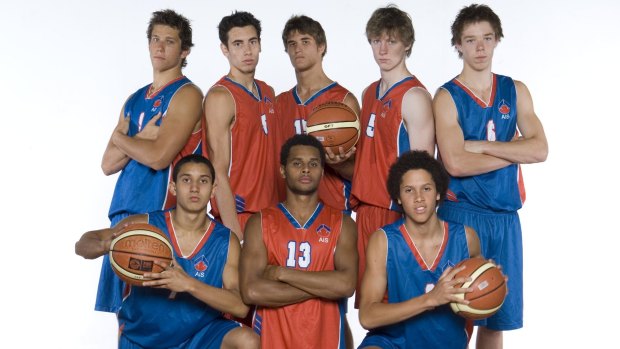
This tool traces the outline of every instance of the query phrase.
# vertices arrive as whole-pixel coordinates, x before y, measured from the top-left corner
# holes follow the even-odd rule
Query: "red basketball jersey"
[[[277,148],[277,123],[274,103],[275,99],[272,88],[262,81],[255,80],[255,85],[258,92],[258,97],[243,86],[224,76],[213,87],[223,87],[228,90],[234,99],[236,112],[233,123],[231,138],[231,157],[228,175],[233,193],[235,197],[237,213],[246,212],[253,213],[278,203],[276,180],[279,176],[279,162],[276,156],[280,152]],[[204,125],[203,130],[203,154],[208,155],[207,148],[207,131],[208,125]],[[214,216],[220,215],[214,198],[211,202]]]
[[[404,94],[412,88],[418,87],[425,88],[419,80],[412,75],[394,84],[382,97],[380,94],[380,80],[373,83],[366,89],[363,97],[361,115],[361,132],[360,139],[357,145],[356,160],[353,181],[352,193],[361,203],[398,211],[398,205],[390,199],[386,184],[389,170],[391,166],[402,153],[411,150],[407,130],[401,112],[402,101]]]
[[[335,81],[313,95],[305,101],[300,100],[295,87],[288,91],[281,93],[277,98],[277,105],[280,124],[281,144],[294,135],[299,134],[306,133],[306,125],[308,117],[312,112],[314,108],[324,103],[333,101],[344,102],[346,97],[350,92]],[[343,178],[334,170],[330,166],[325,166],[324,174],[318,190],[320,199],[326,204],[337,209],[350,212],[357,204],[357,200],[352,200],[351,191],[351,182]],[[284,200],[286,194],[284,181],[280,181],[280,199]]]
[[[298,223],[282,204],[261,211],[261,218],[263,239],[268,255],[268,264],[308,271],[327,271],[334,270],[334,255],[343,222],[343,213],[319,202],[315,211],[306,223]],[[311,299],[300,303],[277,308],[268,308],[258,307],[254,319],[254,327],[261,337],[262,348],[339,348],[343,343],[344,313],[343,302],[320,299]]]

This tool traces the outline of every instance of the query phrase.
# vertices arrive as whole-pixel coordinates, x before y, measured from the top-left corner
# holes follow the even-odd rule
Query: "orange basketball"
[[[335,154],[339,154],[339,147],[343,148],[345,152],[355,146],[360,136],[360,124],[357,114],[350,107],[343,103],[337,102],[327,102],[314,108],[307,120],[307,133],[317,138],[323,145],[326,149],[330,149]]]
[[[109,255],[112,268],[117,275],[124,281],[132,285],[142,286],[143,281],[150,280],[142,275],[146,272],[162,272],[164,269],[153,262],[157,260],[170,264],[172,260],[172,247],[165,234],[158,228],[149,224],[143,223],[135,223],[127,226],[122,229],[120,234],[111,242]]]
[[[507,288],[504,276],[501,271],[496,265],[489,261],[479,257],[464,260],[454,267],[457,268],[464,265],[467,268],[456,274],[455,278],[462,277],[470,277],[472,280],[461,285],[457,285],[454,287],[473,288],[472,292],[458,295],[462,298],[471,302],[468,305],[456,303],[450,303],[452,310],[457,314],[468,319],[474,320],[487,318],[497,312],[503,303],[507,292]]]

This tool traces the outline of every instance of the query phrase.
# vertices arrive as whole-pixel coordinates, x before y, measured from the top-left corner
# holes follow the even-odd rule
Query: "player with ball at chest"
[[[241,300],[238,290],[238,261],[241,247],[238,238],[227,228],[206,216],[206,209],[214,188],[215,172],[209,160],[199,155],[190,155],[181,159],[174,168],[170,191],[177,199],[177,207],[169,211],[160,211],[127,217],[111,228],[86,232],[75,245],[76,253],[88,259],[97,258],[109,252],[111,243],[121,230],[127,230],[133,225],[142,226],[147,222],[165,233],[172,243],[174,259],[171,264],[156,262],[164,271],[157,273],[145,273],[146,280],[139,286],[132,286],[124,298],[118,314],[120,329],[119,348],[259,348],[258,337],[250,329],[223,317],[222,312],[244,317],[249,309]],[[170,297],[172,291],[176,293],[175,297]]]
[[[463,304],[470,303],[459,296],[466,292],[472,292],[473,288],[459,288],[468,278],[455,276],[465,267],[453,268],[457,263],[470,257],[478,257],[480,253],[479,238],[474,230],[461,224],[443,222],[436,214],[436,205],[445,198],[449,180],[448,175],[440,163],[424,151],[412,151],[402,155],[390,169],[387,184],[391,198],[401,206],[404,212],[404,217],[391,224],[385,226],[371,235],[366,253],[366,269],[363,278],[359,317],[363,327],[370,330],[359,348],[467,348],[468,338],[465,328],[466,320],[453,313],[448,303],[455,302]],[[383,300],[387,294],[387,303]]]

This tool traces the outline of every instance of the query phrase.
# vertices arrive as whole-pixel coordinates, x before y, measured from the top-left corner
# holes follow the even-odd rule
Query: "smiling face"
[[[210,168],[204,163],[189,162],[182,165],[178,172],[175,182],[171,182],[170,190],[171,194],[176,196],[177,200],[177,209],[181,209],[190,212],[205,212],[209,201],[213,196],[214,183],[213,176]]]
[[[176,68],[180,69],[183,60],[189,54],[189,50],[182,50],[182,45],[178,30],[172,27],[165,25],[158,24],[153,26],[149,42],[149,51],[153,69],[160,72]]]
[[[288,190],[295,194],[304,195],[310,195],[316,193],[323,173],[323,166],[321,162],[321,156],[319,150],[313,146],[303,145],[293,145],[290,149],[285,165],[280,165],[281,174],[285,179]]]
[[[436,185],[430,173],[423,169],[414,169],[406,172],[403,176],[401,181],[398,202],[402,205],[406,218],[417,224],[425,224],[436,212],[437,203],[440,198],[440,194],[437,191]]]
[[[498,43],[495,33],[490,23],[485,21],[467,24],[464,28],[460,38],[460,42],[455,45],[461,55],[463,60],[466,65],[477,71],[481,71],[490,69],[492,61],[494,50]]]
[[[259,55],[261,48],[260,41],[255,27],[251,25],[241,27],[232,27],[228,33],[228,41],[226,45],[221,44],[221,49],[224,55],[228,58],[231,68],[246,74],[254,73],[259,60]]]

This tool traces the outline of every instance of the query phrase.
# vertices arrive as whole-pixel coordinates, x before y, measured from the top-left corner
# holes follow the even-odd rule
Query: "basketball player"
[[[93,259],[109,252],[111,242],[119,233],[121,229],[133,223],[149,223],[164,231],[172,243],[174,259],[170,265],[156,262],[166,269],[160,273],[145,273],[146,277],[155,280],[143,282],[144,287],[131,286],[128,295],[124,298],[118,317],[120,327],[119,348],[259,348],[259,337],[250,330],[236,322],[222,318],[222,311],[242,317],[248,312],[248,308],[241,300],[238,289],[238,260],[240,252],[240,241],[229,229],[209,218],[205,213],[214,188],[215,172],[210,162],[200,155],[191,155],[182,158],[176,165],[170,185],[170,194],[178,198],[176,208],[169,211],[157,211],[147,214],[128,216],[111,228],[86,232],[76,244],[76,253],[86,258]],[[175,293],[172,299],[171,292]]]
[[[307,119],[315,107],[327,102],[334,101],[346,104],[359,115],[360,110],[358,102],[353,94],[326,75],[323,69],[322,62],[327,50],[326,35],[320,23],[307,16],[292,16],[286,23],[282,33],[282,38],[285,49],[295,70],[297,85],[291,89],[278,95],[276,104],[279,111],[280,127],[282,133],[281,140],[286,140],[295,134],[306,133],[306,125]],[[346,153],[333,154],[331,150],[327,150],[327,162],[329,166],[325,167],[323,178],[319,187],[319,198],[327,205],[344,211],[349,214],[356,205],[351,200],[351,182],[354,164],[354,155],[355,147]],[[281,190],[281,196],[285,195],[285,190]],[[281,189],[286,188],[283,184]]]
[[[248,221],[240,268],[240,284],[242,297],[246,303],[258,305],[253,325],[256,332],[260,334],[262,348],[342,348],[345,343],[344,332],[345,300],[353,294],[357,275],[356,231],[354,222],[349,216],[320,202],[317,194],[325,162],[324,150],[318,139],[308,135],[295,135],[283,145],[280,158],[281,172],[287,184],[287,199],[276,206],[261,210]]]
[[[363,277],[359,316],[362,326],[370,330],[359,348],[467,348],[468,339],[465,329],[465,320],[453,313],[448,304],[452,302],[467,304],[467,300],[459,299],[455,294],[471,292],[471,288],[458,288],[454,285],[468,281],[468,278],[454,278],[464,267],[453,269],[454,265],[467,258],[480,256],[480,245],[476,232],[461,224],[443,222],[437,217],[436,207],[446,196],[449,178],[443,166],[425,151],[412,151],[402,155],[390,169],[387,184],[391,198],[401,206],[404,212],[403,218],[380,229],[371,236],[366,253],[367,260],[365,273]],[[387,303],[383,299],[387,293]]]
[[[223,18],[218,26],[222,52],[229,62],[230,68],[228,74],[220,79],[208,92],[204,100],[204,110],[206,125],[204,132],[203,150],[214,164],[218,178],[218,190],[212,204],[214,216],[230,228],[243,240],[243,229],[247,220],[251,214],[278,202],[277,185],[277,136],[274,101],[275,97],[272,87],[254,78],[256,68],[259,59],[261,26],[260,21],[248,12],[236,12]]]
[[[119,121],[111,136],[103,156],[102,165],[103,171],[107,176],[121,171],[117,181],[109,212],[109,216],[112,226],[129,215],[174,207],[174,197],[169,195],[167,188],[173,163],[183,155],[200,152],[201,131],[200,124],[202,91],[181,73],[193,45],[191,25],[187,19],[171,10],[154,11],[148,27],[147,34],[154,81],[138,90],[127,99],[121,111]],[[105,255],[102,268],[95,310],[117,312],[121,304],[123,284],[112,271]]]
[[[374,58],[380,70],[381,78],[366,88],[363,94],[361,118],[362,133],[357,148],[352,190],[353,194],[360,202],[357,212],[356,220],[358,231],[358,250],[360,255],[359,278],[363,275],[365,261],[364,252],[371,234],[382,226],[393,222],[402,216],[399,206],[391,200],[385,186],[390,165],[403,153],[411,149],[424,150],[434,155],[435,139],[431,100],[430,95],[422,84],[407,68],[406,60],[411,53],[414,40],[414,31],[410,15],[394,6],[388,6],[374,11],[366,26],[366,34],[372,50]],[[359,293],[360,279],[356,296],[356,308],[359,304]]]
[[[517,211],[522,205],[525,195],[519,164],[545,161],[548,151],[547,140],[541,123],[534,111],[532,99],[526,86],[522,82],[492,73],[492,61],[494,50],[503,36],[500,18],[486,5],[472,5],[461,9],[452,26],[452,43],[456,48],[463,63],[463,69],[459,75],[442,86],[435,96],[434,103],[438,148],[442,160],[451,176],[448,199],[438,212],[442,219],[471,226],[479,233],[483,255],[499,263],[508,277],[509,292],[503,306],[497,314],[479,324],[477,344],[479,348],[502,348],[502,330],[522,328],[522,244],[520,223]]]

